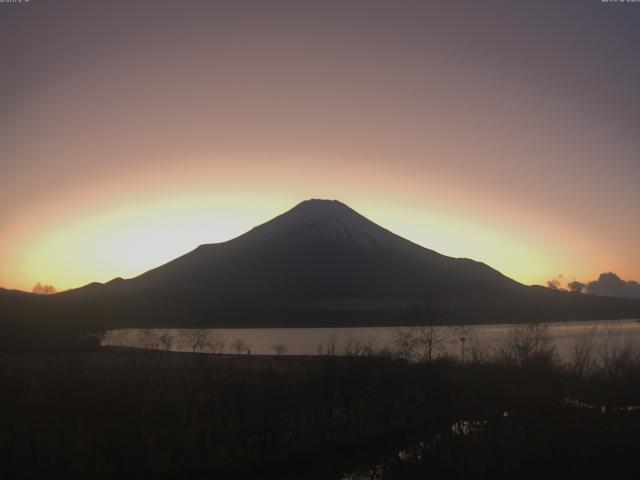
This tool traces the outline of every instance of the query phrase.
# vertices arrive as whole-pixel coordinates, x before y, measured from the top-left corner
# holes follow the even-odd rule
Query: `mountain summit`
[[[289,241],[294,240],[300,242],[321,240],[338,244],[345,248],[370,248],[381,247],[399,237],[377,225],[344,204],[336,200],[330,200],[311,199],[302,202],[287,212],[266,223],[252,229],[247,235],[257,242],[282,241]]]
[[[640,302],[631,303],[616,299],[565,294],[540,287],[525,287],[484,264],[472,260],[448,257],[411,242],[375,224],[339,201],[311,199],[303,202],[279,216],[227,242],[202,245],[185,255],[134,278],[90,285],[43,299],[15,298],[11,311],[16,317],[39,316],[91,321],[105,327],[130,326],[276,326],[383,325],[429,321],[476,322],[565,319],[570,318],[629,318],[640,313]]]

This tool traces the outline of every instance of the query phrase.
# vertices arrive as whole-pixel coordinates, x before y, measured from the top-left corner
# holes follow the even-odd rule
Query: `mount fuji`
[[[579,318],[627,318],[640,315],[640,302],[553,291],[542,287],[524,286],[482,263],[468,259],[448,257],[411,242],[375,224],[341,202],[314,199],[305,201],[285,213],[227,242],[202,245],[175,260],[128,280],[118,278],[104,284],[96,283],[48,297],[28,295],[0,295],[0,307],[13,317],[53,317],[75,322],[87,322],[103,327],[140,326],[310,326],[385,325],[428,322],[451,322],[470,323],[502,321],[560,320]]]

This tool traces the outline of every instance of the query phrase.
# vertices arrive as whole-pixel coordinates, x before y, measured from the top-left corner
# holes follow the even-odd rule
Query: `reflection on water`
[[[102,342],[103,346],[115,346],[169,350],[173,351],[236,354],[288,355],[363,355],[393,349],[398,330],[396,327],[355,327],[351,328],[268,328],[246,329],[122,329],[108,331]],[[622,347],[633,343],[640,344],[640,322],[636,320],[617,320],[613,321],[549,323],[551,337],[561,359],[570,360],[577,346],[589,342],[596,353],[611,346]],[[447,355],[460,357],[471,352],[478,354],[488,353],[505,342],[514,325],[501,324],[471,326],[437,327],[442,333],[443,340],[436,349],[435,356]]]

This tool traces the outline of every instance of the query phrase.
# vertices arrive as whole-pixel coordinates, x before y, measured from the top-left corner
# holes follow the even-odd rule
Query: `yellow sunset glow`
[[[95,281],[104,282],[116,277],[130,278],[171,260],[204,243],[222,242],[231,239],[287,210],[306,197],[292,189],[286,193],[274,191],[257,193],[232,189],[224,190],[218,184],[214,190],[203,188],[186,192],[156,193],[150,192],[133,202],[127,198],[114,205],[70,205],[53,215],[50,208],[33,217],[47,217],[46,224],[22,225],[3,247],[14,252],[9,262],[3,264],[2,278],[12,278],[11,287],[28,290],[39,280],[55,285],[58,290],[73,288]],[[381,197],[363,192],[350,193],[343,187],[334,189],[331,195],[315,195],[319,197],[337,198],[380,225],[414,242],[446,255],[471,258],[482,261],[517,280],[526,283],[541,283],[555,275],[559,264],[576,259],[560,257],[554,249],[542,247],[548,240],[543,236],[529,239],[522,225],[506,224],[509,212],[495,216],[495,222],[487,217],[472,218],[478,211],[463,212],[458,206],[445,207],[447,200],[441,198],[436,202],[429,196],[414,192],[410,196]],[[410,193],[411,182],[405,184]]]

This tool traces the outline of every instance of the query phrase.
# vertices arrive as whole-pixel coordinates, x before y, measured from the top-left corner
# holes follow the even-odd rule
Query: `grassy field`
[[[599,367],[581,371],[556,364],[552,352],[535,351],[526,357],[507,357],[461,362],[446,359],[412,362],[399,358],[361,357],[287,357],[229,356],[109,349],[80,352],[0,352],[0,474],[5,478],[149,478],[259,478],[296,479],[387,478],[582,478],[596,474],[607,476],[640,470],[634,460],[640,424],[640,362],[634,352],[621,352]]]

